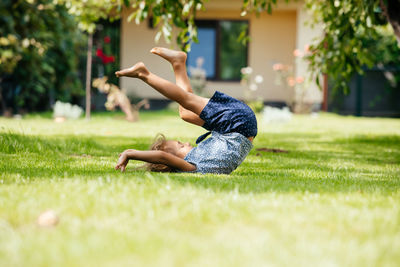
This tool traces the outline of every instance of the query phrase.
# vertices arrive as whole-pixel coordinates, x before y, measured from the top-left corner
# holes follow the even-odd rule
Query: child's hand
[[[122,173],[123,172],[124,172],[129,161],[129,160],[125,152],[124,152],[120,154],[119,157],[117,164],[115,167],[116,170],[120,169]]]

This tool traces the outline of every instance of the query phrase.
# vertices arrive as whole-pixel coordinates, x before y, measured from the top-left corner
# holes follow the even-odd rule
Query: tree
[[[55,4],[49,0],[34,1],[22,0],[18,1],[4,0],[0,2],[0,97],[3,110],[23,108],[33,110],[48,108],[49,104],[49,98],[57,98],[61,100],[70,100],[71,96],[81,94],[80,85],[77,69],[78,63],[77,51],[79,48],[80,32],[76,30],[75,21],[64,6]]]
[[[364,0],[360,1],[352,0],[305,0],[305,6],[312,15],[311,25],[321,25],[325,34],[309,49],[313,52],[308,57],[313,79],[320,85],[319,77],[322,72],[335,80],[332,84],[332,90],[340,89],[346,92],[348,88],[348,82],[355,73],[363,74],[366,67],[370,68],[375,65],[380,64],[386,65],[400,62],[400,0]],[[242,16],[249,12],[272,12],[272,7],[277,4],[277,0],[244,0]],[[392,30],[384,25],[392,25]]]
[[[176,42],[181,46],[183,50],[189,50],[191,40],[197,42],[197,30],[195,24],[195,18],[198,10],[204,9],[204,3],[206,0],[150,0],[144,0],[140,1],[134,0],[104,0],[100,1],[92,0],[83,1],[77,0],[58,0],[66,5],[69,9],[70,13],[77,17],[80,28],[89,33],[93,33],[95,29],[95,24],[98,20],[107,18],[112,20],[120,18],[120,14],[124,6],[133,10],[127,20],[134,21],[137,25],[152,16],[154,26],[159,26],[155,39],[158,40],[163,36],[168,43],[173,39],[172,29],[174,26],[180,29],[176,37]]]
[[[80,28],[88,33],[87,55],[86,70],[86,83],[85,87],[86,101],[86,119],[90,119],[91,109],[91,90],[92,62],[93,34],[96,28],[96,24],[95,23],[101,19],[108,19],[112,20],[119,17],[118,13],[112,12],[116,4],[120,3],[120,1],[105,0],[101,1],[91,0],[84,1],[74,0],[60,0],[59,2],[64,4],[68,8],[70,13],[75,16],[78,21],[78,25]],[[120,11],[120,7],[117,9]]]
[[[108,18],[112,20],[119,18],[123,7],[130,7],[134,9],[133,13],[129,16],[128,20],[133,20],[138,24],[149,17],[149,14],[152,14],[154,26],[160,25],[160,29],[154,39],[158,40],[162,34],[168,43],[172,38],[172,24],[181,29],[178,34],[176,40],[183,50],[189,50],[191,41],[197,41],[197,33],[194,20],[197,10],[203,8],[203,0],[182,0],[184,1],[168,0],[158,1],[152,0],[144,0],[140,1],[130,0],[105,0],[101,1],[93,0],[82,1],[78,0],[59,0],[59,2],[65,4],[71,14],[75,15],[79,22],[79,27],[88,33],[88,45],[86,75],[86,118],[90,119],[90,93],[91,79],[92,47],[92,37],[96,27],[95,24],[98,20]]]
[[[348,81],[356,72],[363,73],[363,68],[372,66],[378,63],[389,64],[398,61],[399,50],[396,46],[395,36],[400,46],[400,1],[394,0],[305,0],[305,6],[312,14],[311,25],[322,25],[324,34],[318,42],[310,48],[313,52],[308,58],[310,62],[310,69],[315,80],[319,83],[320,74],[325,73],[334,78],[333,89],[339,89],[346,90]],[[196,15],[198,10],[204,10],[204,3],[208,0],[166,0],[162,1],[148,0],[137,1],[133,0],[106,0],[100,1],[90,0],[86,1],[70,0],[65,0],[69,5],[72,13],[80,16],[81,26],[93,30],[93,22],[99,18],[112,17],[117,17],[124,6],[132,8],[132,12],[128,18],[138,24],[152,15],[154,26],[158,26],[158,31],[155,37],[156,41],[163,35],[167,42],[172,40],[172,27],[181,29],[175,37],[177,42],[185,52],[190,49],[190,43],[196,40],[197,32],[195,22]],[[241,15],[244,16],[249,13],[259,13],[263,12],[272,13],[274,8],[279,4],[277,0],[243,0]],[[378,45],[384,54],[386,50],[394,52],[391,58],[382,62],[382,56],[377,52],[376,43],[370,40],[380,40],[385,39],[386,48]],[[392,27],[394,34],[383,27],[389,23]],[[242,34],[242,39],[246,41],[246,36]],[[285,0],[286,4],[291,0]]]
[[[332,87],[333,90],[340,89],[346,92],[348,89],[348,82],[355,73],[363,74],[366,68],[370,68],[378,64],[387,65],[398,63],[400,59],[400,53],[398,47],[400,44],[400,32],[397,26],[399,19],[395,20],[393,16],[389,17],[388,9],[392,14],[396,10],[400,13],[399,4],[393,5],[394,1],[390,0],[385,4],[383,0],[375,1],[362,1],[359,3],[356,1],[344,0],[346,1],[327,1],[326,5],[320,4],[313,8],[311,1],[306,2],[307,8],[313,12],[314,18],[314,22],[323,25],[324,35],[311,49],[315,51],[309,58],[310,62],[310,66],[316,80],[319,73],[325,73],[334,80]],[[389,51],[393,52],[389,57],[383,58],[383,54],[388,54]],[[392,26],[395,35],[388,26],[388,20]],[[397,46],[395,36],[397,36],[399,41]]]
[[[18,64],[33,69],[34,73],[24,72],[37,82],[32,82],[24,76],[19,77],[25,84],[19,87],[28,92],[32,90],[39,93],[49,91],[50,87],[57,88],[47,83],[47,78],[57,83],[66,71],[59,71],[56,80],[54,74],[59,61],[46,51],[53,51],[54,56],[69,52],[65,49],[59,51],[51,50],[53,46],[50,36],[55,34],[58,41],[63,42],[76,38],[64,33],[72,31],[74,24],[70,22],[63,24],[67,17],[64,12],[65,8],[77,18],[79,26],[90,34],[95,30],[95,23],[100,19],[117,19],[125,6],[133,9],[128,19],[139,24],[151,16],[153,23],[158,29],[155,39],[163,37],[169,42],[174,38],[183,50],[189,50],[191,41],[196,41],[197,31],[195,21],[197,12],[204,9],[205,0],[137,0],[60,0],[54,1],[44,0],[36,2],[30,0],[20,1],[3,0],[0,7],[0,19],[2,23],[0,43],[0,73],[12,73]],[[370,67],[380,62],[387,64],[398,62],[399,49],[395,44],[395,35],[400,44],[400,4],[398,0],[306,0],[306,8],[314,15],[311,24],[321,24],[325,33],[311,49],[313,53],[309,57],[311,70],[317,82],[320,72],[335,78],[334,88],[346,89],[348,81],[355,72],[362,73],[365,66]],[[278,3],[278,0],[243,0],[241,14],[266,12],[271,13]],[[22,94],[17,100],[22,106],[31,94]],[[395,34],[388,34],[384,27],[389,23],[392,27]],[[385,41],[378,44],[381,53],[377,53],[377,43],[370,40],[382,40],[383,35]],[[70,56],[66,69],[75,65]],[[173,27],[181,30],[173,37]],[[383,57],[382,53],[387,55],[387,51],[392,51],[391,55]],[[40,64],[43,68],[34,68]],[[47,54],[47,61],[43,61]],[[65,59],[64,55],[58,59]],[[74,80],[68,77],[68,81]],[[64,87],[63,82],[59,86]]]

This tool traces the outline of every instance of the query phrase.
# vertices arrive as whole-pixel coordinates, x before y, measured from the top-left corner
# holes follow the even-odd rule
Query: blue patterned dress
[[[252,148],[252,144],[247,138],[257,136],[257,122],[254,112],[244,103],[223,93],[217,91],[209,101],[199,116],[206,122],[202,127],[210,131],[198,138],[196,142],[198,146],[194,148],[188,153],[184,159],[197,167],[195,172],[206,173],[219,173],[228,174],[235,170],[240,165]],[[212,133],[211,137],[205,140],[204,139]]]

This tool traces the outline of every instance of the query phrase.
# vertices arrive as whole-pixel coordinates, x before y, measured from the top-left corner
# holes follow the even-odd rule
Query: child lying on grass
[[[177,171],[182,172],[217,173],[229,174],[238,167],[252,149],[252,142],[257,133],[257,122],[253,111],[244,103],[220,92],[215,92],[211,99],[205,98],[194,94],[190,84],[186,69],[186,53],[163,48],[153,48],[151,52],[162,57],[171,63],[175,74],[176,85],[151,73],[141,61],[132,67],[115,72],[117,77],[123,76],[140,79],[168,98],[179,103],[179,113],[181,118],[190,123],[201,126],[210,132],[199,137],[196,142],[197,147],[193,147],[188,143],[182,143],[178,141],[166,140],[162,136],[154,143],[149,151],[140,151],[132,149],[125,150],[120,155],[115,169],[124,171],[130,159],[148,162],[147,166],[150,171],[169,172]],[[204,140],[211,133],[211,137]]]

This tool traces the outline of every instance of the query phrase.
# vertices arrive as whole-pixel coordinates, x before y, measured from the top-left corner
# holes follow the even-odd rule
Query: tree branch
[[[397,41],[400,47],[400,2],[397,0],[387,0],[387,5],[385,5],[384,1],[380,0],[380,6],[384,14],[388,21],[391,25],[394,31]]]

